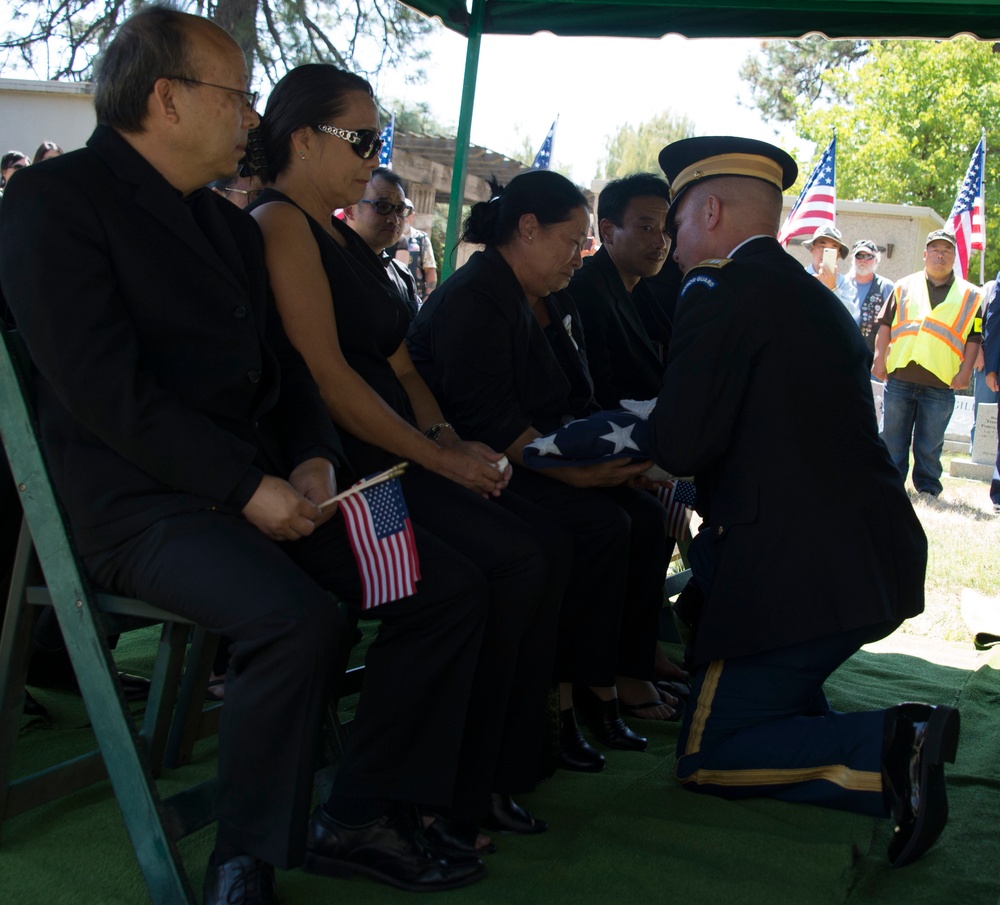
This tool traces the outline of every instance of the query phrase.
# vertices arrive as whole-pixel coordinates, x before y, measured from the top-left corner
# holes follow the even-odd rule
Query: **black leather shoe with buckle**
[[[385,815],[370,824],[360,827],[342,826],[320,805],[310,819],[304,868],[307,872],[348,879],[359,873],[400,889],[411,891],[443,891],[473,884],[485,875],[485,867],[482,861],[473,856],[457,857],[430,853],[416,838],[415,826],[401,814]]]
[[[888,858],[893,867],[902,867],[915,861],[929,849],[940,835],[947,821],[948,811],[943,764],[955,762],[961,718],[955,708],[917,703],[905,703],[891,709],[887,714],[886,735],[882,774],[888,803],[895,826],[888,850]]]
[[[219,865],[210,865],[205,877],[204,888],[204,905],[278,905],[275,875],[273,867],[249,855],[240,855]]]

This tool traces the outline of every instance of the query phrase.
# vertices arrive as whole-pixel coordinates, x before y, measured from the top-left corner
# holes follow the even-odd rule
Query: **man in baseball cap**
[[[957,249],[955,235],[947,229],[935,229],[928,234],[923,255],[925,268],[898,281],[879,318],[872,375],[887,382],[883,397],[884,426],[882,436],[892,458],[904,479],[908,473],[911,442],[913,451],[913,483],[921,499],[931,503],[942,493],[941,460],[945,432],[954,408],[955,390],[968,387],[983,338],[978,288],[954,273]]]

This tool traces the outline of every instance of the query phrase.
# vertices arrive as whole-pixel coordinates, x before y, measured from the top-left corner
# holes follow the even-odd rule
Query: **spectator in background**
[[[981,332],[978,287],[955,276],[956,238],[948,229],[937,229],[927,235],[924,253],[925,269],[900,279],[880,315],[871,375],[887,382],[883,396],[884,427],[881,436],[904,480],[908,472],[911,440],[914,460],[913,483],[921,497],[932,500],[941,494],[941,457],[946,429],[954,409],[955,390],[967,388],[980,350]]]
[[[983,351],[984,361],[984,382],[989,391],[991,391],[996,399],[1000,388],[998,381],[998,372],[1000,372],[1000,303],[996,302],[996,292],[997,280],[994,280],[986,302]],[[1000,442],[998,442],[998,450],[996,463],[990,487],[990,497],[996,512],[1000,512]]]
[[[62,148],[54,142],[48,141],[43,141],[38,147],[32,159],[32,164],[36,164],[44,160],[60,156],[64,153]]]
[[[849,249],[843,241],[841,232],[832,225],[824,225],[817,228],[812,237],[802,244],[812,253],[812,260],[806,267],[806,271],[815,276],[829,289],[834,292],[851,315],[855,322],[859,323],[859,315],[857,299],[854,284],[834,266],[832,272],[823,268],[823,251],[828,248],[837,250],[837,260],[847,257]]]
[[[412,210],[406,219],[395,255],[396,259],[407,265],[417,285],[417,292],[421,300],[425,300],[437,286],[437,271],[434,253],[429,235],[413,227],[414,211],[413,201],[406,197],[403,202]]]
[[[411,319],[415,316],[422,301],[417,292],[416,282],[408,267],[387,253],[388,249],[395,249],[401,237],[403,226],[413,210],[405,198],[402,179],[389,168],[380,167],[373,171],[362,199],[344,209],[344,221],[359,235],[378,257],[384,266],[394,290],[410,312]]]
[[[262,190],[259,177],[255,175],[247,176],[238,174],[231,177],[216,180],[211,186],[213,192],[220,194],[240,209],[244,209],[255,200]]]
[[[990,388],[986,380],[985,357],[985,334],[984,341],[974,367],[973,376],[974,411],[970,439],[970,456],[974,445],[978,408],[981,403],[996,404],[1000,395]],[[982,308],[982,321],[984,328],[989,318],[989,311],[992,305],[996,292],[996,280],[991,280],[984,284],[980,293]]]
[[[4,154],[0,160],[0,190],[4,189],[12,175],[18,170],[26,167],[30,165],[30,161],[24,153],[16,150],[11,150]]]
[[[877,318],[884,304],[892,293],[895,283],[875,273],[881,258],[878,247],[873,240],[861,239],[856,242],[851,253],[851,268],[847,276],[848,282],[852,283],[855,291],[859,313],[859,325],[870,351],[874,353],[875,339],[878,329]]]

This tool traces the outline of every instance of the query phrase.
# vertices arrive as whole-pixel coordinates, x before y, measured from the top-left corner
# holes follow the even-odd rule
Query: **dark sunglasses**
[[[870,253],[864,252],[859,252],[854,255],[856,260],[866,261],[875,259],[875,255]]]
[[[315,128],[319,131],[332,136],[337,137],[351,144],[355,153],[363,159],[368,160],[381,152],[383,143],[378,132],[371,130],[347,130],[319,123]]]
[[[362,199],[357,203],[372,205],[379,216],[387,216],[392,213],[396,213],[400,218],[404,219],[410,215],[414,209],[412,206],[405,204],[394,204],[390,201]]]

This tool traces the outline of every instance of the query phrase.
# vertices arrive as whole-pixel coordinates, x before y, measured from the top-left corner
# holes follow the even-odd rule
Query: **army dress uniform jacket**
[[[854,322],[840,301],[769,237],[756,237],[735,250],[732,261],[700,266],[687,273],[683,283],[663,386],[652,418],[656,462],[674,474],[694,474],[704,523],[689,552],[704,604],[691,654],[695,664],[759,653],[872,625],[901,620],[922,611],[927,541],[878,433],[870,384],[871,354]]]

